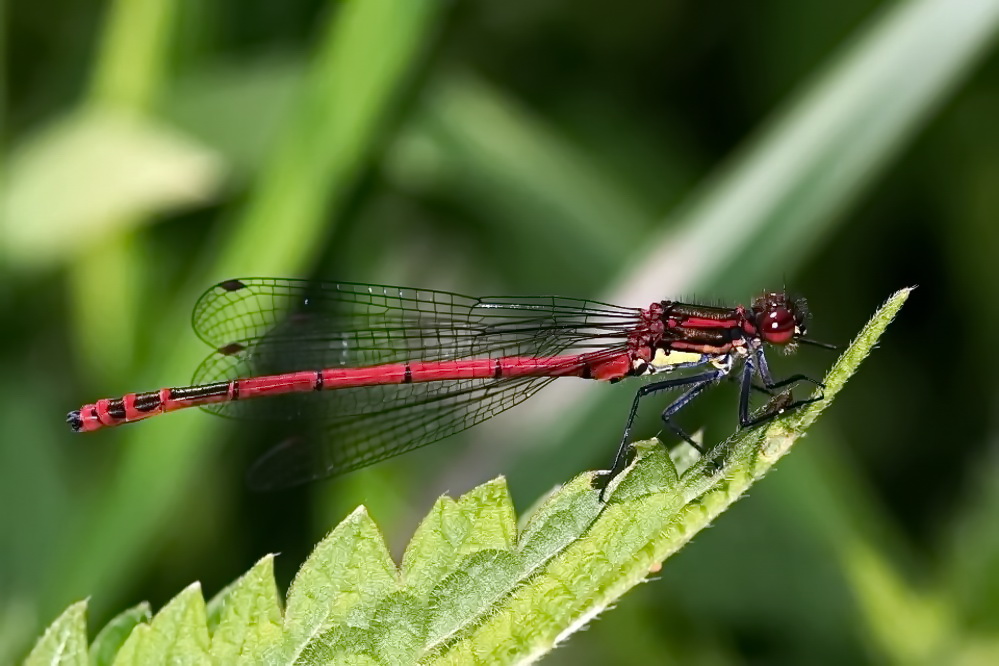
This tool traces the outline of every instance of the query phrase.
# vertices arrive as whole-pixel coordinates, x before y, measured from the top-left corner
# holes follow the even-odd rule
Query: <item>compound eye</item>
[[[778,345],[783,345],[788,343],[795,337],[797,321],[788,308],[781,306],[766,310],[759,315],[758,324],[758,330],[761,337],[767,343]]]

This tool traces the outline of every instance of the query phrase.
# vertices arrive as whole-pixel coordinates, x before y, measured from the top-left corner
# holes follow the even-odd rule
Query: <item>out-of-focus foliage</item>
[[[400,548],[433,498],[506,472],[515,499],[524,505],[571,472],[603,464],[635,385],[552,387],[506,419],[333,485],[259,497],[243,490],[242,471],[268,438],[199,413],[181,414],[98,435],[72,436],[61,421],[63,413],[98,396],[184,383],[206,351],[188,330],[188,310],[202,287],[234,274],[299,275],[439,287],[474,293],[547,293],[612,298],[632,304],[679,295],[732,299],[784,283],[810,298],[813,337],[843,343],[887,292],[912,283],[922,285],[867,367],[793,456],[752,495],[663,569],[661,581],[644,587],[550,658],[555,663],[654,663],[667,655],[683,663],[846,663],[918,660],[951,627],[999,644],[999,436],[990,353],[999,233],[999,64],[990,50],[999,16],[999,0],[701,3],[495,2],[404,0],[211,3],[41,0],[3,5],[0,162],[0,663],[22,656],[39,630],[73,601],[90,595],[90,626],[103,626],[115,610],[147,598],[158,608],[191,579],[211,594],[271,551],[283,585],[314,542],[359,502],[380,518],[391,548]],[[732,391],[720,387],[683,417],[715,440],[734,429]],[[820,375],[832,358],[808,348],[779,366]],[[651,413],[638,429],[650,435],[659,427]]]

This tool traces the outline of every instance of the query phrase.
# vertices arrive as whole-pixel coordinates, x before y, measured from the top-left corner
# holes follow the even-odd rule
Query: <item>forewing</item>
[[[474,298],[449,292],[377,285],[263,278],[228,280],[209,289],[199,300],[193,313],[193,325],[199,336],[223,355],[242,355],[250,362],[239,369],[280,372],[305,368],[358,367],[416,360],[429,361],[476,357],[537,356],[554,349],[577,345],[582,350],[603,348],[621,342],[638,319],[638,310],[584,300],[555,297],[510,298],[506,297]],[[196,377],[200,381],[216,381],[227,378],[221,371],[230,369],[225,363],[213,368],[203,366]]]

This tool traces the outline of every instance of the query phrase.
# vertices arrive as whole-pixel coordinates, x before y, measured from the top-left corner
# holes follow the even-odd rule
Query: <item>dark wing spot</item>
[[[246,288],[246,285],[242,282],[235,279],[231,279],[219,283],[220,287],[227,291],[235,291]]]
[[[233,355],[238,353],[244,350],[245,346],[237,342],[233,342],[217,349],[218,352],[224,355]]]

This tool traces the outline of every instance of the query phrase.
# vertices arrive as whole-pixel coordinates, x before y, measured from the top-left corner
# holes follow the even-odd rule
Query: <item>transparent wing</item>
[[[376,386],[364,396],[379,395],[385,399],[383,409],[354,415],[344,414],[325,419],[322,441],[292,437],[265,454],[250,471],[250,483],[255,489],[267,490],[296,485],[318,479],[340,475],[430,444],[467,429],[522,402],[553,381],[556,377],[520,377],[508,379],[471,379],[400,386]],[[421,399],[401,398],[396,390],[419,386],[432,387],[422,393]],[[617,350],[607,350],[588,357],[594,361],[620,354]],[[335,401],[348,392],[362,389],[345,389],[332,392]],[[321,394],[298,394],[308,396]]]
[[[252,346],[255,354],[264,355],[272,348],[282,357],[292,347],[299,351],[293,358],[312,367],[357,367],[414,360],[428,361],[475,357],[526,356],[551,348],[552,340],[597,349],[622,341],[638,321],[640,311],[586,300],[551,297],[498,297],[474,298],[448,292],[376,285],[265,278],[228,280],[209,289],[197,302],[191,321],[198,336],[224,354],[241,354]]]
[[[336,367],[359,367],[389,363],[467,358],[549,357],[573,350],[565,366],[582,365],[575,355],[582,354],[588,363],[625,353],[629,333],[638,322],[639,310],[586,301],[553,297],[520,299],[504,297],[473,298],[445,292],[384,286],[259,278],[232,280],[214,286],[198,301],[193,318],[197,334],[218,349],[196,370],[195,383],[209,383],[241,377]],[[554,377],[502,377],[379,385],[283,395],[258,400],[217,403],[204,409],[229,417],[294,420],[320,425],[324,438],[292,438],[266,454],[251,472],[251,483],[258,488],[281,487],[341,474],[431,443],[472,426],[529,398]]]
[[[335,418],[325,424],[321,438],[290,438],[264,454],[249,471],[249,484],[257,490],[269,490],[292,486],[323,478],[337,476],[428,445],[471,427],[527,399],[554,379],[550,377],[518,378],[499,385],[496,381],[472,380],[453,382],[446,392],[438,392],[428,404],[410,402],[385,412]]]

